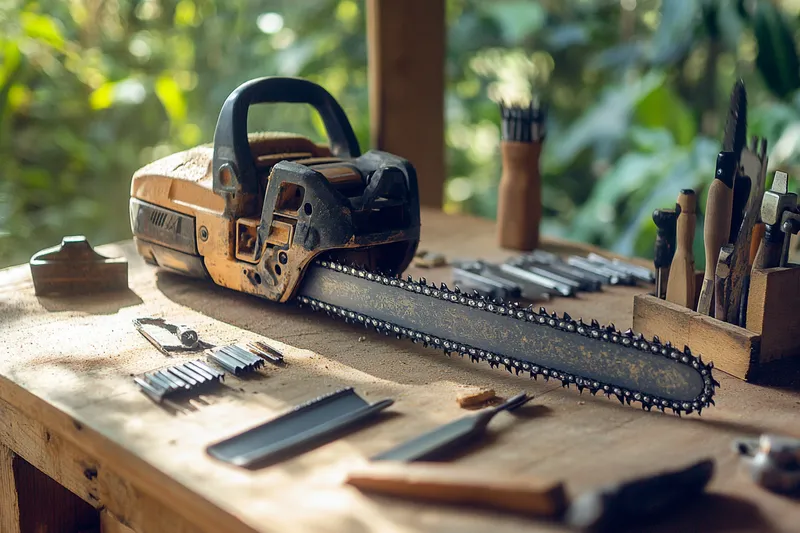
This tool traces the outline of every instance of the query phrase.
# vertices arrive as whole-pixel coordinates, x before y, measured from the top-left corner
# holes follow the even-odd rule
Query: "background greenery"
[[[683,186],[703,190],[712,177],[730,89],[736,77],[743,77],[748,87],[750,132],[769,140],[771,166],[797,174],[800,127],[800,68],[794,43],[800,29],[800,1],[754,0],[500,0],[448,0],[447,113],[448,184],[446,210],[493,217],[496,209],[499,121],[495,99],[505,91],[535,90],[550,103],[549,134],[543,159],[546,232],[645,256],[651,253],[654,229],[649,216],[655,207],[671,205]],[[363,147],[369,146],[364,2],[351,0],[44,0],[37,2],[0,0],[0,266],[25,261],[38,249],[58,243],[63,234],[86,234],[94,245],[129,237],[127,201],[130,176],[137,168],[162,155],[211,140],[219,107],[231,90],[245,80],[262,75],[301,75],[322,84],[342,102]],[[251,115],[253,127],[301,132],[320,139],[318,118],[293,106],[275,106]]]

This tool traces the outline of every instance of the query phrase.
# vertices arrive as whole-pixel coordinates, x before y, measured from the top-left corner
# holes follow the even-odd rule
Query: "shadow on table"
[[[764,516],[758,506],[751,502],[736,496],[717,494],[709,494],[705,497],[697,499],[685,508],[685,512],[681,510],[669,514],[669,520],[659,524],[656,519],[646,524],[642,523],[637,527],[628,528],[620,531],[645,531],[653,533],[683,531],[723,532],[738,531],[757,531],[763,533],[768,533],[775,530]]]
[[[795,357],[769,363],[763,366],[755,377],[754,383],[757,385],[788,389],[796,391],[800,391],[800,358]]]
[[[211,318],[302,349],[311,351],[349,367],[381,379],[402,384],[419,383],[420,379],[437,380],[444,374],[455,371],[469,375],[476,384],[489,379],[520,387],[520,379],[509,373],[490,370],[486,365],[473,364],[456,356],[442,357],[440,352],[410,342],[378,334],[373,330],[300,307],[292,303],[280,304],[218,286],[208,281],[192,279],[165,271],[158,271],[156,286],[169,299]],[[375,353],[379,351],[397,355],[397,365],[389,365],[382,357],[363,357],[365,352]],[[400,370],[407,364],[415,370],[407,373]],[[360,349],[353,349],[360,340],[366,343]]]
[[[42,307],[49,312],[77,311],[90,314],[109,315],[117,313],[120,309],[137,305],[143,303],[142,299],[130,289],[93,294],[79,295],[51,296],[41,296],[37,298]]]

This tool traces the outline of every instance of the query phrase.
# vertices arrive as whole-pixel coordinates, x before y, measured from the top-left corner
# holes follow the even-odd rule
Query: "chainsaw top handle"
[[[314,107],[322,119],[330,144],[330,150],[336,158],[354,158],[360,156],[360,149],[353,130],[342,108],[329,92],[315,83],[301,78],[285,77],[264,77],[245,82],[232,92],[223,104],[215,130],[213,156],[213,190],[218,193],[258,193],[258,185],[255,162],[249,147],[247,131],[248,110],[251,105],[266,103],[306,103]]]

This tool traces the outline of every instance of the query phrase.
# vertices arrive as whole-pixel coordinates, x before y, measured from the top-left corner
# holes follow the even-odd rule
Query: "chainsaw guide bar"
[[[656,338],[649,340],[630,331],[621,332],[612,325],[602,327],[595,319],[588,324],[564,314],[550,313],[544,308],[523,307],[518,304],[492,300],[473,294],[431,285],[423,278],[417,281],[375,273],[334,262],[322,260],[314,263],[307,271],[296,298],[299,304],[381,332],[451,353],[467,356],[474,362],[485,361],[493,367],[504,366],[509,372],[528,373],[529,377],[560,380],[563,387],[576,386],[579,391],[588,390],[594,395],[600,391],[608,397],[613,395],[623,404],[639,404],[644,409],[669,409],[678,415],[701,411],[714,403],[713,397],[718,383],[712,376],[713,363],[705,363],[687,347],[681,350]]]

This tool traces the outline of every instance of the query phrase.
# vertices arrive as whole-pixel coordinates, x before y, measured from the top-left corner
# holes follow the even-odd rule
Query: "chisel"
[[[696,224],[696,196],[693,189],[683,189],[679,194],[677,203],[680,208],[680,213],[677,219],[676,242],[676,249],[670,268],[666,296],[666,300],[679,305],[690,308],[694,308],[695,288],[695,268],[692,248]]]
[[[745,86],[740,79],[734,85],[731,95],[727,119],[725,127],[722,150],[718,155],[714,180],[709,187],[706,206],[704,232],[705,268],[704,277],[698,302],[697,312],[711,316],[717,263],[721,247],[729,242],[735,242],[743,217],[743,212],[748,200],[750,191],[750,182],[737,177],[741,159],[741,154],[746,142],[746,123],[747,104]],[[738,196],[738,214],[734,214],[734,196]],[[734,192],[735,183],[740,190]]]
[[[721,247],[728,242],[730,232],[734,193],[733,192],[734,181],[739,160],[734,152],[720,152],[718,156],[715,177],[709,188],[706,207],[704,233],[705,265],[705,272],[697,308],[697,312],[707,315],[711,313],[712,300],[714,295],[714,284],[717,262]]]

